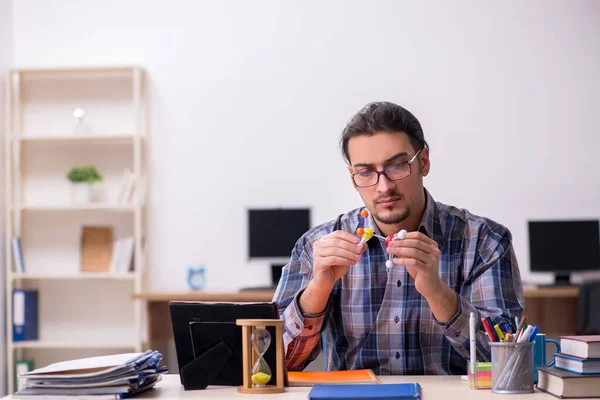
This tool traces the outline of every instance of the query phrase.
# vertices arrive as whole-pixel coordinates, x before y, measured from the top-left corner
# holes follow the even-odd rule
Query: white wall
[[[7,70],[11,67],[12,61],[12,0],[0,0],[0,146],[2,155],[0,158],[0,187],[4,189],[5,177],[5,159],[4,155],[5,143],[5,86],[7,75]],[[0,309],[5,311],[5,232],[4,228],[5,224],[5,200],[4,191],[3,189],[0,198],[0,303]],[[3,317],[0,323],[0,360],[6,360],[6,355],[5,320]],[[0,362],[0,395],[6,394],[6,381],[5,383],[6,366],[6,362]]]
[[[493,218],[510,227],[525,280],[549,281],[550,276],[529,274],[526,223],[528,218],[600,217],[600,114],[598,110],[600,72],[600,3],[595,1],[539,0],[525,2],[435,1],[411,2],[385,1],[210,1],[84,0],[76,2],[49,2],[42,0],[19,0],[14,3],[14,61],[18,67],[140,63],[151,75],[152,119],[151,290],[184,291],[186,266],[203,263],[208,269],[208,290],[265,284],[269,281],[267,264],[247,262],[245,209],[250,206],[313,206],[313,224],[321,223],[361,203],[353,191],[338,149],[339,134],[350,116],[370,100],[389,100],[405,106],[421,120],[432,149],[432,173],[425,181],[435,198]]]

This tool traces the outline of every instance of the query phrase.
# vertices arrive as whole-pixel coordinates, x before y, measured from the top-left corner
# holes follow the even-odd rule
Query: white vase
[[[91,190],[92,184],[85,182],[73,182],[72,185],[72,201],[75,203],[86,203],[90,202],[91,198]]]

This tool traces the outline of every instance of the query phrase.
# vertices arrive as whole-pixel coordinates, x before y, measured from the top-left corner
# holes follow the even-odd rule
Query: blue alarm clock
[[[200,290],[204,288],[206,279],[205,274],[205,268],[202,266],[198,267],[190,266],[188,267],[187,280],[188,286],[193,290]]]

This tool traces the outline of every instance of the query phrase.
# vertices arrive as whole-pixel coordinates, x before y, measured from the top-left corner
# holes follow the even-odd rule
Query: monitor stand
[[[555,279],[553,283],[547,284],[542,284],[537,286],[544,287],[567,286],[572,286],[572,283],[570,281],[570,273],[568,272],[555,272]]]

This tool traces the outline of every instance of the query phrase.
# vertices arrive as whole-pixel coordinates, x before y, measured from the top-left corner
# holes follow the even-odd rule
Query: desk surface
[[[238,394],[236,387],[226,387],[212,386],[203,391],[184,391],[179,380],[179,375],[169,374],[164,376],[162,381],[152,390],[134,397],[131,399],[158,399],[171,400],[201,398],[205,400],[217,400],[234,398],[283,400],[299,399],[306,400],[311,387],[301,387],[287,388],[285,393],[264,395],[244,394]],[[382,384],[389,383],[418,382],[422,388],[422,399],[427,400],[447,399],[452,400],[471,400],[498,399],[504,395],[492,394],[490,390],[470,390],[467,382],[461,380],[459,376],[387,376],[379,378]],[[511,395],[506,397],[512,400],[556,399],[556,397],[536,390],[534,394]],[[4,399],[11,399],[10,395]]]
[[[134,294],[134,298],[141,299],[151,302],[167,302],[171,300],[188,301],[271,301],[274,294],[274,290],[249,290],[245,291],[211,292],[197,291],[199,292],[179,292],[175,293],[163,292],[143,292]],[[577,298],[579,291],[579,286],[542,286],[524,285],[524,294],[526,298]]]

